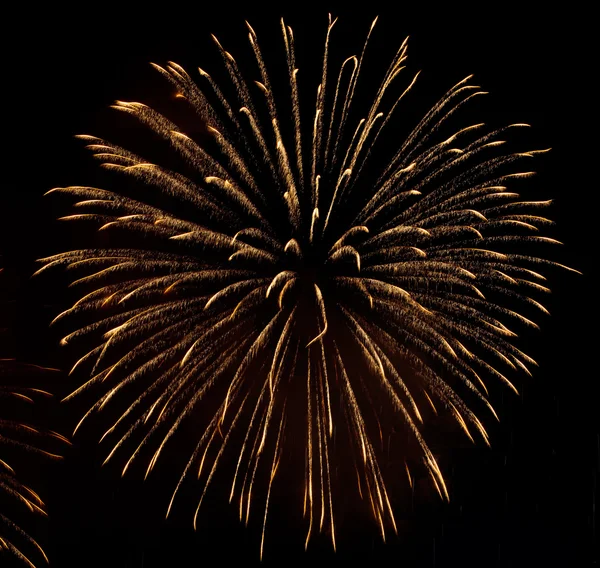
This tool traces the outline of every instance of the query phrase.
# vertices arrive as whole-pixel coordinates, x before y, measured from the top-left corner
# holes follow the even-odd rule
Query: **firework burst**
[[[48,558],[41,547],[12,515],[22,517],[23,511],[33,515],[47,516],[44,503],[35,491],[20,481],[16,473],[26,469],[24,456],[34,454],[56,459],[62,457],[40,448],[42,440],[46,446],[49,439],[67,442],[65,438],[53,432],[43,432],[14,418],[18,413],[19,404],[32,404],[37,396],[51,396],[43,390],[18,386],[9,386],[5,384],[5,375],[9,370],[14,371],[15,365],[8,360],[1,360],[0,365],[2,383],[0,383],[0,557],[5,553],[19,560],[21,564],[35,568],[38,558],[47,564]],[[26,366],[30,371],[34,366]]]
[[[86,289],[80,299],[58,317],[87,321],[62,342],[91,341],[93,346],[73,367],[91,370],[87,379],[67,400],[92,390],[98,398],[79,423],[111,406],[120,410],[102,438],[112,444],[106,461],[125,453],[124,473],[135,460],[147,460],[147,475],[187,419],[205,422],[169,504],[170,509],[184,479],[196,475],[204,484],[196,514],[219,465],[234,454],[230,498],[237,501],[241,518],[247,521],[253,496],[261,488],[263,537],[275,475],[286,454],[300,454],[304,465],[304,510],[307,521],[307,543],[314,531],[327,531],[335,547],[336,489],[346,472],[357,480],[358,494],[371,508],[382,535],[397,528],[380,461],[392,428],[409,434],[440,497],[449,497],[443,475],[421,432],[424,417],[443,408],[470,438],[488,439],[479,411],[496,415],[487,399],[486,381],[497,380],[515,389],[506,374],[527,370],[535,362],[514,345],[515,327],[535,327],[530,311],[547,312],[533,296],[547,291],[542,271],[555,263],[529,254],[531,248],[557,242],[539,234],[551,222],[538,212],[550,202],[521,200],[511,187],[532,173],[522,165],[538,152],[501,153],[503,138],[524,123],[491,130],[479,123],[448,130],[460,108],[484,93],[467,78],[453,86],[399,144],[397,135],[398,115],[417,78],[404,79],[407,42],[402,43],[376,86],[364,82],[364,66],[372,25],[360,55],[346,58],[334,71],[328,51],[334,22],[329,22],[314,102],[308,103],[299,80],[292,29],[281,23],[286,60],[285,85],[273,84],[253,28],[248,36],[256,64],[254,75],[245,72],[214,37],[226,77],[218,82],[201,68],[196,82],[179,64],[154,65],[196,115],[201,133],[193,138],[160,113],[141,103],[118,101],[113,107],[136,118],[171,148],[180,165],[177,169],[153,163],[117,145],[89,135],[79,136],[104,167],[129,177],[130,184],[119,193],[82,185],[51,190],[76,197],[78,212],[63,219],[92,221],[120,246],[70,251],[43,259],[44,269],[63,266],[79,274],[73,283]],[[371,95],[371,104],[357,109],[359,93]]]

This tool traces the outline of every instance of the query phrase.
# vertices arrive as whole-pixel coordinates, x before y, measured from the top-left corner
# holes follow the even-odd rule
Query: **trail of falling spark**
[[[284,402],[282,413],[282,418],[280,421],[274,452],[273,459],[268,486],[263,520],[260,549],[260,559],[262,562],[263,554],[267,517],[272,485],[274,479],[278,468],[280,458],[281,449],[280,445],[281,441],[281,437],[285,423],[285,412],[286,402]]]
[[[308,350],[307,357],[307,379],[306,383],[307,387],[307,438],[306,471],[306,481],[304,503],[304,513],[306,516],[307,502],[308,498],[309,525],[305,542],[305,550],[306,550],[310,539],[313,523],[313,509],[314,505],[313,500],[313,445],[312,440],[313,436],[312,427],[313,418],[312,399],[311,376],[311,363],[310,350]]]

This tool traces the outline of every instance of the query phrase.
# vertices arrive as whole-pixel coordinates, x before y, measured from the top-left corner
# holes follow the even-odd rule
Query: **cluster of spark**
[[[91,289],[56,320],[81,314],[94,320],[64,338],[65,344],[83,336],[99,337],[99,344],[78,360],[73,369],[90,364],[91,377],[66,399],[96,387],[104,390],[76,427],[132,386],[144,384],[140,394],[101,437],[114,440],[107,461],[144,429],[122,472],[149,447],[155,449],[146,469],[147,476],[184,420],[201,409],[210,392],[227,380],[226,394],[199,439],[175,488],[168,512],[184,480],[192,475],[205,479],[196,515],[235,430],[245,432],[231,487],[231,501],[237,496],[240,518],[248,521],[260,463],[268,464],[261,547],[262,554],[272,486],[285,448],[288,408],[304,404],[306,544],[317,529],[328,533],[335,548],[335,431],[347,429],[353,447],[360,494],[370,505],[382,536],[396,525],[371,426],[367,423],[364,391],[378,390],[393,407],[399,423],[415,439],[433,484],[443,499],[449,496],[440,467],[420,432],[423,403],[448,410],[471,440],[476,431],[487,444],[488,436],[482,422],[445,377],[450,375],[472,399],[494,414],[483,379],[493,377],[516,391],[503,369],[528,371],[534,361],[511,343],[516,333],[507,325],[536,326],[533,321],[495,299],[547,313],[531,295],[547,291],[540,269],[557,263],[515,252],[524,243],[557,243],[537,233],[551,223],[537,211],[550,203],[525,201],[507,187],[533,173],[518,168],[537,151],[497,155],[504,134],[524,123],[489,131],[481,124],[470,125],[441,140],[437,132],[467,101],[484,93],[466,79],[452,87],[406,137],[374,179],[368,167],[380,147],[390,143],[385,135],[400,104],[415,84],[416,76],[403,87],[391,106],[383,104],[405,67],[407,41],[396,52],[363,118],[355,121],[355,92],[359,89],[373,21],[360,56],[348,57],[332,75],[329,62],[330,18],[315,106],[301,105],[293,31],[282,22],[289,96],[275,96],[255,31],[247,26],[260,80],[248,82],[233,56],[214,38],[233,94],[228,96],[204,69],[196,83],[179,65],[154,66],[197,113],[210,135],[210,145],[196,142],[160,113],[141,103],[118,101],[113,108],[133,116],[168,143],[195,174],[185,175],[153,163],[121,147],[92,136],[79,136],[104,166],[153,187],[183,206],[177,212],[103,189],[79,186],[52,189],[75,197],[82,212],[63,219],[93,221],[101,231],[113,229],[163,243],[159,249],[117,248],[74,250],[43,259],[44,270],[57,265],[85,273],[72,283]],[[349,349],[359,354],[369,371],[368,377],[349,367],[344,353]],[[419,383],[408,385],[396,361],[403,360],[419,372]],[[303,380],[305,400],[287,400],[290,383]],[[320,260],[311,279],[299,268],[309,265],[316,252]],[[339,327],[352,346],[341,345]],[[344,409],[341,424],[333,407]]]
[[[32,427],[22,423],[0,418],[0,471],[0,496],[5,504],[12,501],[32,514],[37,515],[47,516],[44,503],[37,493],[19,480],[14,469],[3,457],[8,459],[5,454],[12,454],[16,451],[35,453],[51,458],[60,458],[61,456],[46,451],[37,446],[23,440],[23,435],[41,437],[50,437],[69,443],[64,437],[54,432],[43,433]],[[28,549],[31,549],[47,563],[48,559],[42,547],[20,526],[0,511],[0,552],[5,551],[17,558],[31,568],[35,568],[34,559]],[[17,400],[34,403],[32,396],[40,394],[50,396],[47,392],[38,389],[1,386],[0,391],[0,398],[6,401]]]

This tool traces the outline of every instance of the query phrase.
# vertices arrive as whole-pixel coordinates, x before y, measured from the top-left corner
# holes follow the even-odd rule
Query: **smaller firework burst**
[[[35,366],[18,364],[11,360],[0,360],[0,561],[7,555],[32,568],[39,566],[39,562],[48,563],[48,559],[43,549],[24,526],[34,526],[32,516],[47,516],[45,505],[39,495],[22,480],[27,478],[32,462],[32,455],[59,460],[61,455],[44,450],[41,446],[48,447],[52,440],[69,443],[64,437],[54,432],[40,430],[23,422],[21,418],[27,405],[31,405],[38,399],[52,396],[47,392],[40,389],[18,386],[9,386],[7,382],[17,382],[14,377],[24,371],[45,370]]]

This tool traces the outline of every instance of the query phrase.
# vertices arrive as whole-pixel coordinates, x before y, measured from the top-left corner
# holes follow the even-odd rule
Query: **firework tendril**
[[[207,489],[226,455],[235,455],[230,494],[246,522],[256,493],[262,494],[262,556],[272,486],[286,454],[302,455],[307,543],[316,530],[328,533],[335,548],[336,488],[345,474],[357,479],[358,493],[371,509],[382,536],[397,527],[381,464],[389,432],[400,430],[412,440],[437,492],[446,500],[448,493],[442,472],[422,433],[425,417],[442,409],[471,438],[488,439],[479,411],[495,417],[484,383],[494,379],[516,390],[507,376],[536,363],[514,345],[515,328],[536,327],[529,312],[548,312],[534,296],[548,291],[542,271],[558,264],[530,254],[530,250],[558,242],[539,233],[552,223],[539,213],[550,201],[522,201],[512,187],[532,174],[525,165],[538,151],[500,154],[504,136],[528,125],[516,124],[491,130],[478,123],[444,133],[463,106],[484,93],[467,78],[454,85],[399,143],[396,119],[417,78],[404,80],[407,42],[402,42],[378,84],[366,83],[364,67],[373,22],[360,55],[346,58],[334,72],[328,47],[335,22],[329,19],[315,103],[302,96],[292,30],[281,22],[287,67],[283,86],[272,82],[255,31],[247,25],[256,67],[243,73],[233,56],[213,37],[223,63],[223,82],[200,69],[197,82],[178,64],[153,65],[196,114],[202,135],[187,135],[164,115],[141,103],[117,101],[114,108],[136,118],[169,146],[182,168],[161,167],[115,144],[87,135],[80,137],[104,167],[129,177],[128,187],[148,187],[147,196],[80,186],[52,189],[76,197],[77,213],[63,219],[91,221],[126,246],[67,251],[41,260],[43,268],[65,267],[80,275],[73,283],[86,289],[82,298],[56,318],[88,319],[62,342],[86,341],[94,346],[74,366],[92,370],[68,400],[89,390],[99,394],[78,425],[128,396],[102,438],[112,445],[106,461],[126,452],[124,474],[134,461],[147,459],[146,476],[187,419],[200,416],[205,423],[174,491],[168,512],[186,477],[197,476],[203,483],[194,524]],[[359,93],[371,92],[371,105],[355,108]]]
[[[0,359],[0,554],[0,558],[6,558],[6,554],[19,560],[19,564],[31,568],[39,567],[38,558],[46,565],[49,559],[42,548],[23,526],[20,521],[24,513],[32,517],[36,515],[47,516],[45,504],[36,492],[21,481],[20,476],[31,467],[31,455],[60,460],[62,456],[43,449],[50,442],[58,440],[60,444],[69,443],[63,436],[51,431],[42,431],[12,417],[21,404],[25,405],[34,403],[35,399],[41,396],[48,397],[52,395],[43,390],[5,384],[5,376],[19,367],[26,370],[46,369],[34,366],[17,365],[11,360]],[[10,513],[20,516],[18,522]]]

